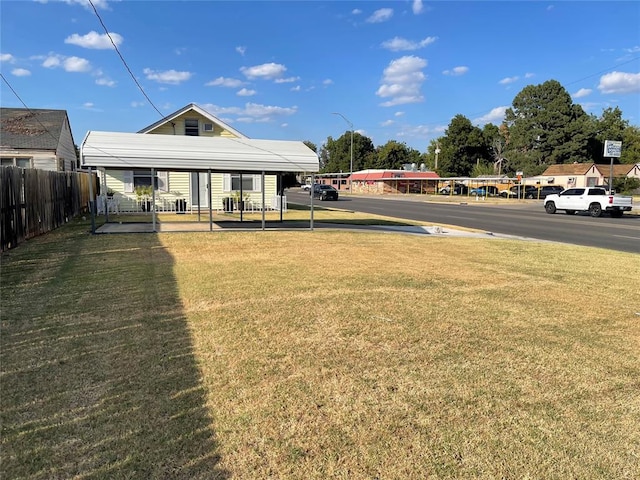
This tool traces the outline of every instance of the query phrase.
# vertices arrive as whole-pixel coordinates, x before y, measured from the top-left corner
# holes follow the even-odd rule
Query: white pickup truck
[[[618,218],[622,216],[624,211],[632,211],[632,197],[628,196],[616,195],[608,194],[604,188],[594,187],[568,188],[558,194],[548,195],[544,201],[544,206],[546,213],[553,214],[558,210],[562,210],[571,215],[577,212],[586,211],[593,217],[600,217],[605,210],[613,217]]]

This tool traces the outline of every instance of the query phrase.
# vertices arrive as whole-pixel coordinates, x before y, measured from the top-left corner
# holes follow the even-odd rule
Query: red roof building
[[[351,175],[352,192],[356,193],[371,194],[431,194],[436,192],[438,182],[440,178],[435,172],[429,171],[395,170],[377,170],[372,169],[355,172]]]

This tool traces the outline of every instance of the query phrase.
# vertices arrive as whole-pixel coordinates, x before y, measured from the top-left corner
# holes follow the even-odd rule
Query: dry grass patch
[[[2,373],[2,458],[0,473],[3,478],[514,478],[634,478],[640,469],[640,322],[638,301],[640,256],[587,248],[525,242],[324,231],[90,236],[79,225],[28,243],[2,258],[2,328],[0,356]]]

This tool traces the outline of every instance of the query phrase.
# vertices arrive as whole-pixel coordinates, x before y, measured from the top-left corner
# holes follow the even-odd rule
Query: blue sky
[[[423,152],[432,139],[441,136],[453,116],[463,114],[479,127],[488,121],[498,125],[515,97],[526,85],[538,85],[549,79],[557,79],[586,111],[600,116],[604,108],[618,106],[629,123],[640,126],[640,2],[436,1],[257,1],[128,1],[92,0],[99,15],[131,71],[153,104],[144,97],[122,62],[88,0],[1,1],[0,6],[1,29],[0,54],[2,75],[29,108],[67,109],[76,144],[80,144],[88,130],[135,132],[157,121],[164,116],[190,103],[196,103],[251,138],[313,141],[319,148],[329,136],[337,138],[350,128],[345,118],[378,146],[395,139]],[[5,107],[23,107],[5,81],[1,82],[1,104]]]

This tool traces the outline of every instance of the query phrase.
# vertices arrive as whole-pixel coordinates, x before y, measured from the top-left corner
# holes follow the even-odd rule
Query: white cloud
[[[402,111],[398,111],[394,113],[394,116],[399,117],[404,115],[406,113]]]
[[[172,69],[167,71],[155,71],[146,67],[143,71],[147,79],[155,81],[159,83],[178,85],[179,84],[190,79],[192,75],[192,72],[182,71],[177,71]]]
[[[535,75],[536,74],[532,73],[529,72],[525,74],[525,78],[531,78],[535,76]]]
[[[604,75],[600,78],[600,82],[597,88],[603,93],[606,94],[617,93],[615,94],[640,93],[640,73],[628,73],[615,71]]]
[[[450,70],[445,70],[442,72],[444,75],[455,76],[460,76],[465,74],[468,73],[469,69],[467,66],[457,66]]]
[[[215,78],[216,79],[206,83],[205,86],[219,86],[232,88],[236,88],[241,86],[245,83],[241,80],[232,78],[222,77]]]
[[[87,72],[91,70],[91,66],[89,61],[83,58],[72,56],[73,57],[66,58],[63,62],[63,67],[65,71],[70,72]]]
[[[640,46],[635,46],[633,47],[624,49],[624,51],[628,52],[629,53],[640,53]]]
[[[239,53],[240,55],[244,56],[246,51],[246,47],[244,46],[237,46],[236,48],[235,46],[235,51]]]
[[[424,7],[422,1],[423,0],[414,0],[412,5],[412,9],[413,13],[417,15],[423,12],[424,11]]]
[[[383,98],[390,98],[381,106],[391,106],[410,103],[415,103],[422,102],[425,98],[420,94],[420,89],[427,76],[421,70],[427,66],[427,60],[414,56],[405,56],[390,62],[388,67],[384,70],[382,84],[376,92],[377,95]]]
[[[334,84],[334,81],[331,79],[327,79],[323,80],[322,84],[325,85],[325,86]]]
[[[92,108],[94,107],[94,103],[90,102],[85,102],[83,105],[83,107],[88,108]]]
[[[279,78],[275,80],[275,83],[292,83],[297,81],[300,80],[300,77],[290,77],[286,78]]]
[[[113,87],[116,85],[116,82],[106,77],[101,77],[97,79],[96,79],[95,83],[98,85],[102,86]]]
[[[392,125],[395,123],[394,120],[388,120],[381,122],[381,124],[380,125],[384,127]]]
[[[292,91],[297,92],[301,91],[301,87],[302,86],[298,85],[293,87],[289,90]]]
[[[87,72],[91,70],[91,65],[89,61],[83,58],[74,56],[70,57],[66,57],[58,54],[50,54],[43,60],[42,66],[46,68],[56,68],[61,67],[68,72]]]
[[[362,10],[358,9],[353,9],[351,13],[354,15],[358,15],[362,14]]]
[[[298,106],[290,107],[284,107],[270,106],[252,103],[246,103],[244,107],[222,107],[212,104],[207,104],[201,105],[205,110],[226,121],[233,122],[235,116],[235,121],[247,123],[260,123],[273,121],[277,117],[287,116],[295,114],[298,110]]]
[[[489,123],[497,124],[498,125],[502,123],[504,119],[506,110],[510,107],[508,106],[501,106],[499,107],[493,108],[490,112],[485,115],[474,120],[473,123],[483,125]]]
[[[185,53],[186,53],[188,49],[185,47],[178,47],[174,49],[174,53],[179,56],[180,56]]]
[[[393,39],[385,41],[380,45],[384,48],[391,51],[407,51],[416,50],[427,46],[433,43],[437,40],[437,37],[428,37],[418,42],[413,41],[409,40],[399,37],[394,37]]]
[[[244,74],[247,78],[252,79],[260,78],[265,79],[273,79],[281,77],[287,69],[284,65],[278,64],[272,62],[260,65],[249,67],[241,67],[240,71]]]
[[[16,68],[11,71],[12,75],[19,77],[28,76],[32,75],[31,74],[31,72],[29,70],[21,68]]]
[[[143,102],[134,101],[130,103],[130,106],[134,108],[137,108],[145,106],[145,103]]]
[[[93,10],[89,1],[90,0],[61,0],[65,3],[69,5],[79,5],[84,7],[89,10]],[[105,10],[109,8],[108,4],[108,0],[93,0],[93,3],[96,9],[101,9]],[[46,4],[51,0],[35,0],[39,3]]]
[[[518,79],[519,81],[519,76],[515,76],[511,77],[508,77],[504,78],[498,82],[499,84],[506,85],[516,82]]]
[[[251,90],[244,88],[243,88],[237,92],[236,95],[241,96],[252,96],[256,94],[257,93],[256,90]]]
[[[581,98],[589,95],[593,92],[591,91],[593,90],[589,89],[582,88],[572,95],[573,98]]]
[[[81,36],[75,33],[64,40],[64,43],[71,44],[90,49],[114,49],[113,45],[107,34],[99,34],[94,31],[88,32],[88,34]],[[123,37],[116,33],[109,33],[114,44],[119,47],[123,41]]]
[[[383,8],[375,11],[366,21],[368,23],[379,23],[387,21],[393,16],[393,9],[389,8]]]
[[[42,64],[43,67],[48,68],[53,68],[58,67],[61,65],[61,61],[62,57],[58,55],[49,55],[49,56],[45,58]]]
[[[15,57],[13,56],[14,55],[2,53],[4,54],[0,54],[0,62],[5,62],[14,63],[15,61]]]

